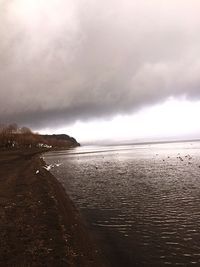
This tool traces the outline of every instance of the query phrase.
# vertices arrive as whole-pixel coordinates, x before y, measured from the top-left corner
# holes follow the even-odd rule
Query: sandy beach
[[[12,266],[15,267],[41,266],[98,267],[107,266],[102,259],[102,256],[92,238],[89,234],[73,204],[66,194],[62,186],[51,173],[44,168],[45,164],[38,151],[18,151],[8,152],[4,151],[0,153],[0,251],[0,267]]]

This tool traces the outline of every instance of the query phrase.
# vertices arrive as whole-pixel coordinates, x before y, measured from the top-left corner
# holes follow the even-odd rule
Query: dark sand
[[[37,266],[60,267],[64,266],[75,267],[98,267],[107,266],[102,259],[102,256],[91,238],[85,228],[78,213],[62,187],[52,174],[43,168],[45,164],[39,156],[38,151],[32,152],[23,151],[13,152],[5,152],[0,152],[0,267],[24,267]],[[38,174],[35,173],[39,170]]]

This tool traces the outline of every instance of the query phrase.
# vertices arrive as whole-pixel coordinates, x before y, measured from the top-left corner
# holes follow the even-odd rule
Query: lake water
[[[182,143],[138,145],[116,146],[109,146],[105,147],[97,146],[81,147],[66,151],[46,153],[45,158],[46,162],[55,166],[50,170],[64,186],[67,192],[85,219],[89,228],[95,235],[103,251],[113,267],[152,266],[200,266],[200,142],[185,142]]]

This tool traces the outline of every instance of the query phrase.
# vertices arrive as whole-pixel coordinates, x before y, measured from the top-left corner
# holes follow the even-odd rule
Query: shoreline
[[[5,267],[47,266],[92,267],[104,267],[108,266],[92,237],[88,232],[80,216],[73,203],[67,195],[64,188],[54,176],[44,168],[45,164],[44,160],[39,156],[46,151],[2,151],[0,154],[0,214],[1,218],[0,225],[0,266]]]

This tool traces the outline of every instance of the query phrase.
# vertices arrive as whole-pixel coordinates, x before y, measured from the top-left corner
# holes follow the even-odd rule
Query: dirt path
[[[1,152],[0,155],[0,267],[50,266],[55,267],[69,266],[70,267],[101,267],[106,265],[102,263],[102,258],[99,252],[94,246],[88,234],[82,224],[79,216],[72,203],[66,195],[64,189],[50,173],[44,169],[44,162],[36,155],[29,153]]]

